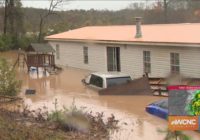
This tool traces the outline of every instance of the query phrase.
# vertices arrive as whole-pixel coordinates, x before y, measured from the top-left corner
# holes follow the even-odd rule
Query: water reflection
[[[99,96],[96,91],[87,88],[80,82],[83,77],[89,73],[88,71],[83,71],[78,69],[70,68],[65,68],[63,72],[58,75],[49,75],[51,76],[36,79],[32,79],[28,74],[24,74],[22,78],[23,82],[23,88],[24,90],[28,88],[36,89],[36,95],[25,96],[22,91],[22,96],[24,96],[26,104],[28,104],[32,109],[36,109],[43,106],[47,106],[49,110],[55,109],[53,103],[56,98],[59,104],[59,108],[65,106],[69,107],[72,103],[72,102],[75,97],[76,103],[75,101],[77,107],[86,107],[84,111],[88,111],[99,112],[104,112],[105,116],[107,117],[111,115],[111,113],[115,114],[116,118],[120,120],[120,124],[121,128],[119,132],[113,132],[110,139],[126,139],[124,140],[133,139],[147,139],[150,137],[161,140],[164,136],[157,134],[157,127],[166,127],[166,123],[156,124],[149,123],[145,121],[146,113],[144,109],[147,104],[158,99],[158,97],[130,96]],[[161,122],[165,121],[159,120]]]

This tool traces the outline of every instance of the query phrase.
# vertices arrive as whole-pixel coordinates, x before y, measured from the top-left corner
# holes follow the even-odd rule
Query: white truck
[[[101,72],[94,72],[87,76],[82,81],[85,85],[89,85],[90,86],[100,90],[101,89],[103,89],[118,85],[126,83],[132,80],[130,76],[129,75],[118,72],[103,73]]]

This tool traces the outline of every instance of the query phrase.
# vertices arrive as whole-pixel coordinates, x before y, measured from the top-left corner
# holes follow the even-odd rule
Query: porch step
[[[153,95],[158,96],[168,96],[168,92],[166,80],[163,78],[149,78],[149,82]]]

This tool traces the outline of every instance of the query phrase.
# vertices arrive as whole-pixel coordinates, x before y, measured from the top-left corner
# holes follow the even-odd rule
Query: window
[[[87,64],[88,64],[88,47],[83,47],[83,54],[84,58],[82,59],[84,59],[84,63]]]
[[[160,102],[156,105],[163,109],[168,109],[168,101],[166,100],[164,100]]]
[[[179,73],[180,71],[180,66],[179,53],[171,53],[170,56],[171,70],[172,73]]]
[[[60,59],[60,48],[59,44],[56,44],[56,58],[59,59]]]
[[[118,77],[116,78],[107,78],[106,81],[107,83],[107,87],[110,87],[123,84],[128,83],[130,80],[131,82],[131,77]]]
[[[120,47],[107,47],[107,67],[108,71],[120,71],[121,67],[120,69]]]
[[[144,67],[143,65],[144,69],[144,73],[151,73],[151,64],[150,51],[143,51],[143,63]]]
[[[95,75],[91,75],[90,82],[90,84],[95,86],[100,87],[102,88],[103,86],[103,79],[100,77]]]

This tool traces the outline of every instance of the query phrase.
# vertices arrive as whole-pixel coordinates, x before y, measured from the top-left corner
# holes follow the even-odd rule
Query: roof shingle
[[[47,53],[54,52],[56,51],[52,48],[53,47],[46,43],[31,43],[28,48],[27,51],[32,51],[40,53]]]

